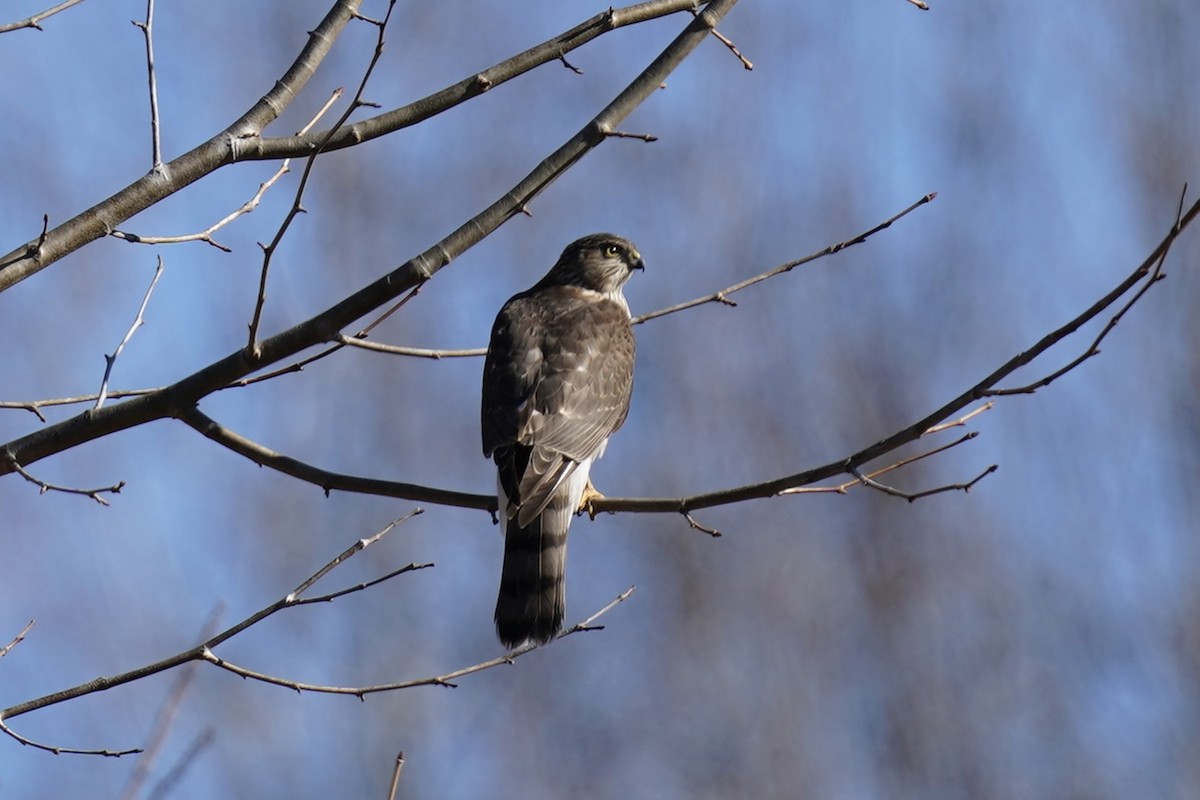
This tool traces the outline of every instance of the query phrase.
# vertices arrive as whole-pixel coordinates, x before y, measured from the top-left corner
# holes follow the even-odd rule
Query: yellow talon
[[[596,513],[593,503],[594,501],[605,497],[602,493],[596,490],[589,477],[582,494],[578,508],[576,513],[587,513],[590,519],[594,520]]]

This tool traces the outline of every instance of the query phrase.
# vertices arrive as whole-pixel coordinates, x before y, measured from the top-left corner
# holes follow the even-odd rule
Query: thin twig
[[[928,4],[922,0],[906,0],[911,4],[922,10],[929,10],[930,8]]]
[[[994,407],[996,401],[988,401],[970,412],[962,416],[955,420],[936,425],[931,427],[922,433],[923,437],[935,434],[951,428],[964,426],[970,420]]]
[[[915,462],[937,455],[974,439],[978,436],[978,432],[969,432],[954,441],[910,457],[903,458],[886,466],[878,468],[870,472],[866,473],[866,477],[873,479],[885,474],[895,471]],[[831,486],[801,486],[780,491],[778,495],[833,493],[846,495],[849,489],[857,486],[864,485],[862,481],[856,477],[850,480]],[[946,427],[950,427],[959,423],[951,423]]]
[[[920,207],[936,199],[936,192],[931,192],[881,223],[849,239],[827,246],[821,250],[781,265],[727,287],[711,294],[638,316],[633,319],[634,324],[640,324],[653,319],[703,304],[715,302],[731,306],[737,305],[729,300],[727,296],[778,275],[863,242],[875,234],[882,231]]]
[[[107,749],[78,749],[44,744],[23,736],[10,728],[5,721],[7,715],[0,715],[0,731],[12,738],[23,745],[58,755],[68,754],[85,755],[94,755],[108,757],[118,757],[140,753],[140,749],[111,750]]]
[[[153,32],[154,0],[147,0],[147,6],[146,19],[144,23],[136,20],[130,22],[143,31],[145,42],[150,105],[150,118],[152,138],[152,171],[160,172],[162,168],[159,115],[156,75],[153,46]]]
[[[32,628],[36,624],[36,620],[32,620],[7,644],[0,648],[0,658],[4,657],[16,646],[24,640],[26,636]]]
[[[614,138],[626,138],[637,139],[649,143],[657,141],[659,137],[649,134],[633,133],[616,130],[611,131],[606,131],[604,136]]]
[[[260,341],[252,348],[242,347],[159,391],[55,423],[6,443],[20,462],[31,464],[54,453],[158,419],[172,417],[211,394],[326,341],[335,333],[429,280],[438,271],[503,225],[606,139],[601,132],[614,129],[655,92],[655,87],[708,38],[708,32],[736,4],[736,0],[710,0],[700,17],[693,20],[600,112],[590,118],[579,130],[495,201],[424,251],[308,319]],[[43,268],[27,259],[0,268],[0,292]],[[675,5],[652,1],[634,8],[642,17],[629,12],[625,24]],[[342,0],[335,12],[346,10],[355,0]],[[606,25],[611,14],[626,15],[620,10],[602,16],[600,23]],[[156,187],[136,183],[152,197]],[[229,140],[222,138],[223,153],[228,154]],[[0,463],[0,476],[12,470]],[[282,92],[293,88],[295,83],[285,83]],[[114,211],[112,220],[127,218]],[[263,103],[279,97],[271,92]],[[318,41],[316,31],[310,45]],[[238,147],[245,143],[239,134]]]
[[[862,473],[856,467],[847,470],[866,486],[877,490],[889,495],[901,498],[912,502],[925,497],[949,491],[958,491],[969,492],[972,487],[985,477],[998,469],[998,465],[992,464],[968,483],[961,483],[949,484],[913,493],[907,492],[876,481],[872,478]]]
[[[679,511],[685,518],[690,528],[703,532],[714,538],[722,537],[722,533],[717,529],[704,526],[696,520],[692,514],[685,510]]]
[[[753,70],[753,63],[743,55],[737,46],[727,37],[714,28],[711,33],[716,38],[729,49],[734,56],[738,58],[746,70]]]
[[[230,126],[164,166],[163,175],[145,176],[84,212],[67,220],[51,231],[44,248],[34,253],[30,242],[0,256],[0,293],[96,239],[109,234],[112,228],[206,175],[232,163],[308,156],[329,132],[317,131],[300,136],[263,138],[259,135],[295,98],[318,67],[360,5],[360,0],[337,0],[321,22],[312,27],[307,44],[269,91]],[[351,147],[419,123],[479,96],[486,88],[505,83],[615,30],[692,9],[696,0],[649,0],[626,7],[605,11],[540,44],[410,104],[335,130],[324,151]],[[686,41],[673,43],[649,70],[655,72],[654,87],[698,44],[686,31]],[[515,215],[533,197],[528,191],[530,184],[544,190],[557,176],[540,169],[508,195]],[[715,24],[725,15],[735,0],[718,0],[705,6],[705,18]],[[473,221],[482,235],[499,226],[490,212]],[[452,252],[456,254],[465,249],[456,235]],[[589,132],[586,150],[596,145]],[[610,113],[607,109],[602,118],[614,122]],[[621,118],[631,109],[621,108]],[[638,96],[633,106],[646,99]]]
[[[424,358],[436,360],[447,358],[476,357],[485,356],[488,348],[474,348],[454,350],[448,349],[430,349],[391,345],[380,343],[339,334],[335,340],[343,345],[389,354]]]
[[[1061,368],[1027,385],[1011,388],[989,389],[983,396],[1004,396],[1018,394],[1032,394],[1038,389],[1048,386],[1060,377],[1100,353],[1099,345],[1103,341],[1135,303],[1154,285],[1166,277],[1162,270],[1170,247],[1164,249],[1154,265],[1149,277],[1132,296],[1114,315],[1101,330],[1089,346],[1077,357]],[[1183,212],[1183,203],[1188,188],[1185,184],[1177,211],[1176,226],[1178,226]]]
[[[930,193],[888,219],[854,237],[828,246],[819,251],[781,265],[708,295],[644,314],[632,319],[635,325],[670,314],[713,302],[733,307],[738,306],[728,295],[791,270],[795,268],[865,241],[874,234],[885,229],[911,212],[935,198],[937,193]],[[390,345],[360,340],[359,335],[350,338],[340,333],[336,340],[341,344],[389,354],[434,359],[466,357],[480,357],[486,355],[487,347],[463,349],[435,349]]]
[[[110,506],[109,502],[101,495],[106,494],[118,494],[125,485],[123,480],[112,486],[92,489],[82,489],[52,484],[37,478],[28,472],[17,460],[10,450],[4,449],[1,453],[0,463],[6,463],[11,470],[16,472],[29,482],[39,486],[39,494],[43,494],[51,491],[60,493],[86,496],[104,506]]]
[[[0,401],[0,408],[9,409],[27,410],[34,414],[43,423],[47,421],[45,417],[41,412],[41,408],[94,402],[99,397],[98,393],[78,396],[46,399],[31,401]],[[110,390],[106,396],[110,399],[147,395],[158,391],[163,387],[129,390]]]
[[[563,66],[577,75],[581,75],[585,73],[566,59],[565,54],[560,54],[559,59]]]
[[[40,24],[42,20],[66,10],[73,6],[83,2],[83,0],[65,0],[65,1],[25,19],[17,22],[0,25],[0,34],[20,29],[31,28],[41,31],[43,30]]]
[[[117,751],[107,750],[77,750],[38,744],[24,738],[7,727],[2,721],[86,695],[104,691],[154,675],[191,662],[214,660],[213,649],[283,609],[301,605],[299,595],[331,570],[379,539],[398,524],[420,513],[421,509],[415,510],[387,526],[374,536],[359,541],[338,555],[288,594],[194,647],[157,662],[111,677],[100,677],[79,685],[0,710],[0,730],[23,743],[53,752],[116,756],[139,752],[135,749]],[[432,565],[414,563],[391,574],[396,575],[425,568]]]
[[[103,405],[107,396],[109,379],[117,359],[138,328],[144,324],[144,314],[151,296],[164,269],[164,263],[160,254],[157,259],[157,263],[154,275],[146,291],[133,322],[112,355],[105,355],[106,366],[101,384],[93,410],[98,411]]]
[[[254,211],[260,204],[263,197],[282,177],[290,171],[291,157],[284,160],[272,175],[258,187],[252,197],[232,212],[203,230],[195,233],[169,236],[144,236],[119,230],[112,230],[110,236],[129,242],[151,245],[163,245],[197,241],[204,242],[224,252],[232,252],[231,248],[215,240],[213,236],[216,232],[240,217]],[[337,88],[313,117],[298,133],[303,134],[313,127],[328,110],[343,95],[343,88]]]
[[[396,691],[421,686],[438,686],[457,689],[457,679],[503,665],[512,664],[516,659],[544,645],[525,644],[503,655],[438,676],[365,686],[340,686],[305,683],[256,671],[222,659],[210,650],[205,649],[202,658],[210,663],[243,678],[286,688],[294,691],[353,696],[362,699],[371,694]],[[603,607],[582,621],[556,635],[552,641],[556,642],[576,633],[603,630],[603,626],[594,625],[595,621],[631,596],[635,587],[631,586]]]
[[[302,201],[317,158],[324,150],[325,144],[334,131],[344,125],[351,115],[366,104],[361,99],[366,86],[383,52],[385,30],[395,5],[395,0],[389,0],[387,11],[382,21],[376,22],[355,13],[357,18],[369,21],[378,27],[376,44],[373,54],[351,101],[332,129],[307,159],[294,196],[293,202],[270,243],[263,247],[263,262],[260,274],[259,288],[249,328],[247,347],[251,352],[258,352],[258,334],[266,298],[268,276],[272,258],[295,218],[305,211]]]
[[[388,795],[388,800],[395,800],[399,784],[401,774],[405,761],[404,753],[401,751],[397,755]]]

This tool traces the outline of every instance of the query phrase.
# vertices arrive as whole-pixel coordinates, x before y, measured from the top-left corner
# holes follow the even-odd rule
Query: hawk
[[[626,420],[632,389],[635,348],[629,309],[621,289],[634,270],[644,269],[643,259],[633,243],[613,234],[597,233],[569,244],[551,270],[534,287],[507,300],[493,324],[483,373],[481,413],[483,453],[498,465],[498,516],[505,538],[502,572],[494,619],[500,641],[511,649],[527,641],[543,644],[560,632],[565,609],[565,566],[568,526],[586,497],[596,496],[588,478],[592,463],[603,454],[608,439]]]

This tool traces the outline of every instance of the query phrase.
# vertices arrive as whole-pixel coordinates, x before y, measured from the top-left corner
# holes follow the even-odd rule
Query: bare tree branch
[[[690,511],[784,494],[800,493],[798,489],[846,473],[863,484],[860,467],[913,441],[946,428],[959,426],[992,406],[988,403],[949,423],[944,422],[952,415],[991,393],[996,384],[1107,309],[1139,283],[1144,284],[1118,312],[1118,319],[1162,277],[1162,265],[1174,241],[1200,212],[1200,201],[1179,215],[1169,232],[1151,255],[1110,292],[1072,320],[1043,337],[1033,347],[1014,356],[976,384],[919,421],[843,459],[805,471],[760,483],[678,498],[630,498],[596,497],[591,503],[589,512],[681,513],[692,528],[714,535],[720,533],[697,522]],[[330,472],[277,453],[226,429],[194,407],[177,413],[177,417],[210,439],[258,463],[322,487],[326,493],[338,489],[496,512],[495,495],[472,494]],[[978,480],[995,469],[994,465],[968,483],[949,485],[916,493],[888,492],[911,499],[951,490],[968,491]],[[917,459],[909,459],[870,474],[868,479]],[[835,487],[819,487],[819,491],[839,490]],[[971,434],[955,444],[971,439]],[[944,447],[925,455],[948,449]],[[1106,331],[1116,323],[1110,321]]]
[[[438,360],[446,358],[479,357],[486,355],[487,348],[449,349],[432,349],[390,345],[357,338],[339,334],[334,340],[343,345],[389,354],[424,358]]]
[[[43,30],[40,24],[42,20],[66,10],[84,1],[82,0],[66,0],[50,8],[23,20],[17,22],[0,25],[0,34],[20,29],[31,28],[38,30]]]
[[[393,522],[371,537],[359,540],[326,564],[282,598],[231,627],[206,639],[202,644],[171,657],[110,678],[100,677],[88,683],[39,698],[0,711],[0,730],[21,743],[51,752],[91,755],[118,756],[142,752],[136,749],[118,750],[89,750],[65,748],[35,742],[13,731],[5,720],[81,696],[107,690],[192,662],[205,661],[242,677],[299,691],[353,695],[361,699],[369,694],[430,685],[454,687],[457,679],[505,664],[509,664],[539,646],[527,644],[503,655],[438,676],[362,687],[325,686],[298,682],[250,670],[222,659],[212,651],[215,647],[280,610],[313,602],[325,602],[352,592],[361,590],[397,575],[434,566],[414,563],[393,571],[383,578],[320,597],[304,599],[301,595],[336,567],[380,539],[396,526],[422,511],[418,509]],[[555,642],[577,633],[604,629],[594,622],[631,596],[635,588],[631,586],[595,613],[555,637]]]
[[[37,743],[16,733],[4,721],[27,713],[93,693],[100,692],[148,677],[191,662],[213,660],[212,649],[281,610],[302,604],[299,595],[336,567],[381,538],[397,526],[423,512],[418,508],[389,524],[373,536],[356,542],[282,598],[190,649],[160,661],[111,677],[99,677],[89,682],[0,710],[0,730],[23,744],[52,752],[91,755],[118,756],[141,752],[137,749],[118,750],[87,750],[64,748]],[[428,568],[434,565],[413,563],[389,573],[389,577]],[[380,582],[373,581],[364,585],[330,595],[326,599],[343,595]]]
[[[12,738],[23,745],[58,755],[68,754],[83,755],[94,755],[108,757],[118,757],[140,753],[139,749],[112,750],[108,749],[77,749],[45,744],[25,737],[10,728],[4,720],[4,716],[0,714],[0,731]]]
[[[399,784],[401,774],[405,761],[404,754],[402,750],[397,756],[389,789],[388,800],[395,800],[396,794]]]
[[[969,482],[944,485],[916,492],[907,492],[879,482],[864,474],[855,467],[849,471],[864,485],[882,492],[891,496],[902,498],[912,502],[918,499],[949,491],[960,491],[967,492],[984,477],[998,470],[998,465],[992,464]]]
[[[42,408],[85,403],[91,403],[98,399],[99,394],[84,395],[31,401],[0,401],[0,408],[31,411],[43,423],[48,422],[41,412]],[[140,396],[158,391],[163,387],[142,389],[109,391],[107,396],[111,399]]]
[[[32,620],[7,644],[0,648],[0,658],[5,657],[10,651],[24,640],[26,636],[36,623],[36,620]]]
[[[449,506],[495,511],[496,507],[496,495],[483,495],[437,489],[412,484],[389,481],[330,472],[273,451],[228,429],[206,415],[196,407],[180,411],[179,419],[209,439],[259,464],[320,487],[328,494],[335,490],[392,497]]]
[[[157,419],[179,416],[205,396],[250,374],[310,347],[334,339],[340,330],[375,309],[424,283],[454,258],[484,238],[517,213],[585,155],[607,139],[606,135],[656,90],[657,85],[699,45],[736,0],[713,0],[640,75],[596,116],[507,193],[424,252],[312,318],[260,342],[256,350],[241,349],[162,390],[57,423],[8,443],[7,447],[17,461],[24,465],[108,434]],[[0,476],[12,470],[0,463]],[[4,274],[0,271],[0,289]]]
[[[400,690],[422,686],[440,686],[450,688],[457,688],[455,680],[499,666],[511,664],[518,658],[541,646],[526,644],[503,655],[438,676],[365,686],[339,686],[304,683],[259,672],[234,664],[207,651],[203,658],[210,663],[243,678],[286,688],[299,692],[348,695],[364,699],[366,695]],[[594,625],[595,621],[631,596],[635,588],[631,587],[584,620],[571,627],[560,632],[552,641],[556,642],[571,635],[583,632],[603,630],[603,626]]]
[[[358,17],[361,0],[337,0],[320,24],[311,31],[308,42],[290,68],[264,97],[229,127],[187,153],[164,164],[160,174],[151,173],[62,224],[38,241],[25,244],[0,257],[0,293],[97,238],[109,235],[123,221],[225,165],[246,161],[308,156],[329,134],[325,130],[294,137],[262,138],[260,133],[293,101],[329,51],[349,20]],[[336,130],[323,149],[329,151],[349,147],[410,126],[441,113],[579,47],[607,32],[694,8],[696,0],[651,0],[620,9],[609,9],[562,34],[430,96],[384,114]],[[702,26],[715,25],[736,0],[710,2]],[[663,72],[664,78],[677,62]],[[699,43],[692,41],[687,52]]]
[[[290,169],[291,158],[283,160],[280,166],[271,177],[261,184],[251,198],[240,207],[202,231],[189,234],[170,236],[144,236],[117,230],[111,231],[110,236],[129,242],[152,245],[181,243],[196,241],[204,242],[225,252],[233,252],[230,248],[216,241],[213,236],[217,231],[231,223],[238,218],[252,212],[257,208],[266,192],[276,184]],[[301,129],[300,133],[308,132],[344,93],[343,88],[336,88],[324,104],[307,124]]]
[[[10,471],[15,471],[27,481],[39,487],[39,493],[43,494],[51,491],[59,493],[81,495],[91,498],[101,505],[108,507],[109,503],[102,495],[106,493],[113,494],[118,494],[125,485],[123,480],[112,486],[92,489],[82,489],[52,484],[37,478],[31,474],[21,465],[9,450],[0,450],[0,463],[6,464]]]
[[[56,227],[38,242],[25,244],[0,258],[0,292],[7,289],[90,242],[107,235],[125,220],[219,168],[236,160],[240,145],[245,139],[254,138],[288,106],[315,72],[360,4],[362,0],[337,0],[324,18],[310,33],[306,45],[286,72],[262,98],[227,128],[186,154],[163,164],[161,170],[151,172],[107,199]]]
[[[162,167],[160,130],[156,74],[154,61],[153,36],[154,0],[147,0],[147,9],[145,23],[133,20],[132,23],[144,33],[146,53],[150,107],[150,118],[152,142],[152,172],[160,172]]]
[[[737,46],[727,37],[714,28],[711,33],[719,41],[738,59],[746,70],[753,70],[753,63],[743,55]]]
[[[140,305],[134,320],[112,355],[105,355],[106,366],[99,391],[97,395],[94,410],[99,410],[103,405],[108,395],[108,385],[112,370],[118,358],[126,345],[132,338],[134,334],[144,323],[144,314],[154,290],[162,274],[164,267],[163,258],[159,256],[154,274]]]
[[[352,146],[417,124],[484,93],[537,67],[553,61],[565,62],[565,55],[606,33],[661,17],[695,9],[700,0],[650,0],[621,8],[610,8],[557,36],[428,96],[404,106],[336,130],[324,148],[330,151]],[[252,160],[306,155],[320,142],[325,132],[315,132],[306,136],[274,138],[266,137],[249,142],[244,158]],[[720,12],[723,17],[727,9]]]
[[[727,296],[781,274],[789,272],[796,267],[804,265],[866,241],[871,236],[886,229],[918,208],[936,199],[936,192],[931,192],[888,219],[852,238],[828,246],[819,251],[786,263],[734,284],[714,293],[635,317],[634,324],[640,324],[653,319],[700,305],[715,302],[730,306],[737,306],[734,302],[729,300]]]
[[[259,328],[266,298],[268,274],[273,256],[297,215],[304,211],[302,200],[318,156],[323,151],[328,135],[307,159],[291,205],[270,243],[263,247],[263,260],[260,276],[259,288],[249,328],[247,348],[256,351]],[[395,0],[390,0],[383,21],[376,22],[356,14],[357,18],[369,21],[377,27],[377,38],[374,51],[351,101],[336,123],[335,128],[343,125],[353,113],[364,105],[362,96],[383,52],[386,27],[395,4]]]

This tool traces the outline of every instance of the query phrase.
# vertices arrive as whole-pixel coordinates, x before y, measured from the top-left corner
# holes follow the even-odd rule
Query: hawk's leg
[[[584,489],[576,514],[587,513],[590,518],[594,520],[597,512],[593,506],[593,501],[606,498],[602,493],[596,490],[589,477]]]

